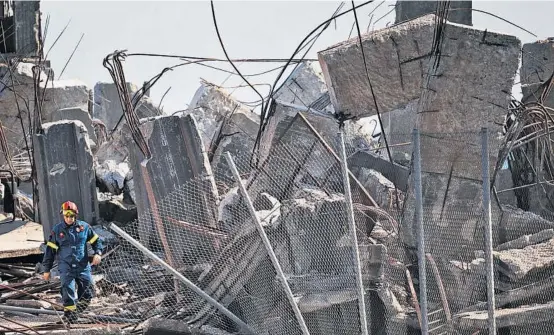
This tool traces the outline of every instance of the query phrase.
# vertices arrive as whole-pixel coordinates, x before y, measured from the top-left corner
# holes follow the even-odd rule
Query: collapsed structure
[[[481,161],[488,163],[494,182],[493,224],[497,325],[501,332],[545,334],[552,330],[554,248],[551,156],[549,130],[554,54],[552,40],[523,45],[521,76],[524,97],[518,105],[510,97],[521,55],[521,43],[517,37],[471,28],[471,1],[460,2],[450,16],[430,5],[401,1],[397,7],[397,24],[336,44],[318,53],[319,62],[300,62],[270,101],[271,117],[266,121],[215,84],[203,81],[186,111],[165,116],[135,84],[123,82],[99,83],[91,90],[78,81],[48,81],[53,75],[36,48],[24,54],[20,40],[36,31],[37,1],[24,6],[14,2],[16,24],[15,51],[30,58],[17,58],[2,67],[2,86],[14,93],[0,96],[2,130],[14,129],[10,136],[1,133],[3,168],[12,173],[21,185],[13,189],[21,217],[24,213],[40,223],[44,239],[58,219],[56,205],[66,198],[76,202],[83,217],[109,242],[104,264],[96,273],[98,294],[85,317],[91,323],[139,324],[149,335],[169,329],[202,334],[227,334],[242,331],[222,310],[231,312],[257,334],[361,334],[361,313],[366,316],[369,334],[410,334],[422,331],[414,217],[415,211],[411,133],[415,127],[421,132],[421,172],[428,271],[429,322],[432,334],[485,332],[488,324],[484,252]],[[22,312],[44,327],[53,326],[43,316],[57,314],[57,307],[49,291],[58,285],[29,282],[25,294],[14,290],[27,284],[13,282],[34,276],[32,266],[0,264],[1,285],[0,312],[10,317],[3,326],[19,330]],[[118,239],[104,228],[114,221],[148,250],[148,259],[126,239]],[[357,245],[350,234],[344,175],[350,176]],[[29,242],[18,252],[0,249],[0,258],[38,255],[41,241]],[[36,223],[17,224],[4,236],[41,235]],[[338,131],[346,133],[347,171],[342,171]],[[490,131],[489,158],[481,155],[480,128]],[[355,272],[360,271],[366,310],[361,312]],[[154,257],[158,257],[190,282],[179,281]],[[241,178],[237,181],[225,153],[230,153]],[[191,290],[191,284],[216,301],[216,305]],[[244,184],[251,202],[238,191]],[[279,268],[271,260],[274,253]]]

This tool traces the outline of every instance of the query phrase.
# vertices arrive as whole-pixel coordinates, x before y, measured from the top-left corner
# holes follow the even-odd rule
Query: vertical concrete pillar
[[[16,44],[16,53],[20,55],[37,55],[39,47],[39,31],[40,1],[13,1],[14,11]]]
[[[195,119],[190,115],[173,115],[143,119],[140,128],[146,139],[152,153],[152,158],[146,161],[142,153],[133,141],[129,146],[130,162],[135,186],[136,202],[139,220],[139,236],[142,243],[148,246],[148,242],[160,239],[165,248],[169,247],[175,265],[196,263],[199,254],[190,252],[197,247],[207,243],[202,234],[198,234],[198,229],[191,229],[189,234],[184,232],[182,225],[216,228],[217,191],[215,182],[205,149]],[[163,236],[159,236],[162,223],[164,228]]]
[[[396,16],[395,23],[398,23],[416,18],[428,14],[435,13],[438,1],[431,1],[397,0],[396,7]],[[472,1],[451,1],[450,6],[450,11],[447,19],[451,22],[472,26]]]
[[[47,239],[52,227],[61,220],[59,212],[61,203],[68,200],[76,203],[79,209],[79,214],[78,218],[94,225],[98,218],[98,208],[95,178],[93,166],[93,158],[88,141],[88,136],[86,128],[81,121],[73,121],[66,120],[57,122],[45,123],[42,128],[42,134],[35,135],[34,142],[34,157],[36,165],[39,199],[39,212],[40,222],[43,226],[44,236]]]

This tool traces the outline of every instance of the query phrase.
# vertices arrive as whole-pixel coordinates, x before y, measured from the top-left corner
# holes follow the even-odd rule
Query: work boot
[[[76,312],[74,311],[66,311],[65,310],[64,315],[62,318],[63,321],[70,324],[74,323],[78,320],[78,316]]]

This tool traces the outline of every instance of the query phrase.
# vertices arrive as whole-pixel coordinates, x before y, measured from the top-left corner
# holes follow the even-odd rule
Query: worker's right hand
[[[43,274],[43,278],[45,281],[49,281],[50,279],[50,272],[46,272],[44,273]]]

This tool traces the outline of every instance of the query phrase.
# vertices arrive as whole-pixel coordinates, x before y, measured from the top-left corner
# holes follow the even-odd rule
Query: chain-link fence
[[[95,314],[125,318],[135,327],[142,328],[153,320],[177,322],[212,333],[305,334],[488,334],[494,320],[497,334],[548,333],[552,326],[550,309],[554,287],[551,275],[554,264],[554,228],[549,218],[516,207],[523,202],[514,191],[509,164],[497,164],[501,144],[498,136],[492,133],[486,141],[489,154],[483,154],[482,132],[445,134],[420,133],[420,144],[397,142],[394,138],[413,139],[413,133],[390,137],[388,150],[381,142],[360,147],[360,139],[345,127],[347,160],[353,206],[350,212],[344,188],[339,136],[328,129],[321,135],[306,117],[299,114],[273,131],[273,137],[264,139],[269,145],[253,157],[250,152],[235,151],[231,156],[251,201],[244,197],[230,163],[222,153],[210,174],[180,185],[136,222],[123,227],[126,233],[168,265],[162,263],[124,237],[102,266],[102,278],[97,284],[104,305],[92,307]],[[485,193],[483,169],[487,164],[492,185],[490,197]],[[356,239],[350,234],[349,215],[354,216]],[[494,318],[490,318],[488,302],[493,297],[495,301]],[[361,291],[356,278],[359,273],[362,285]],[[489,219],[487,205],[492,209]]]

